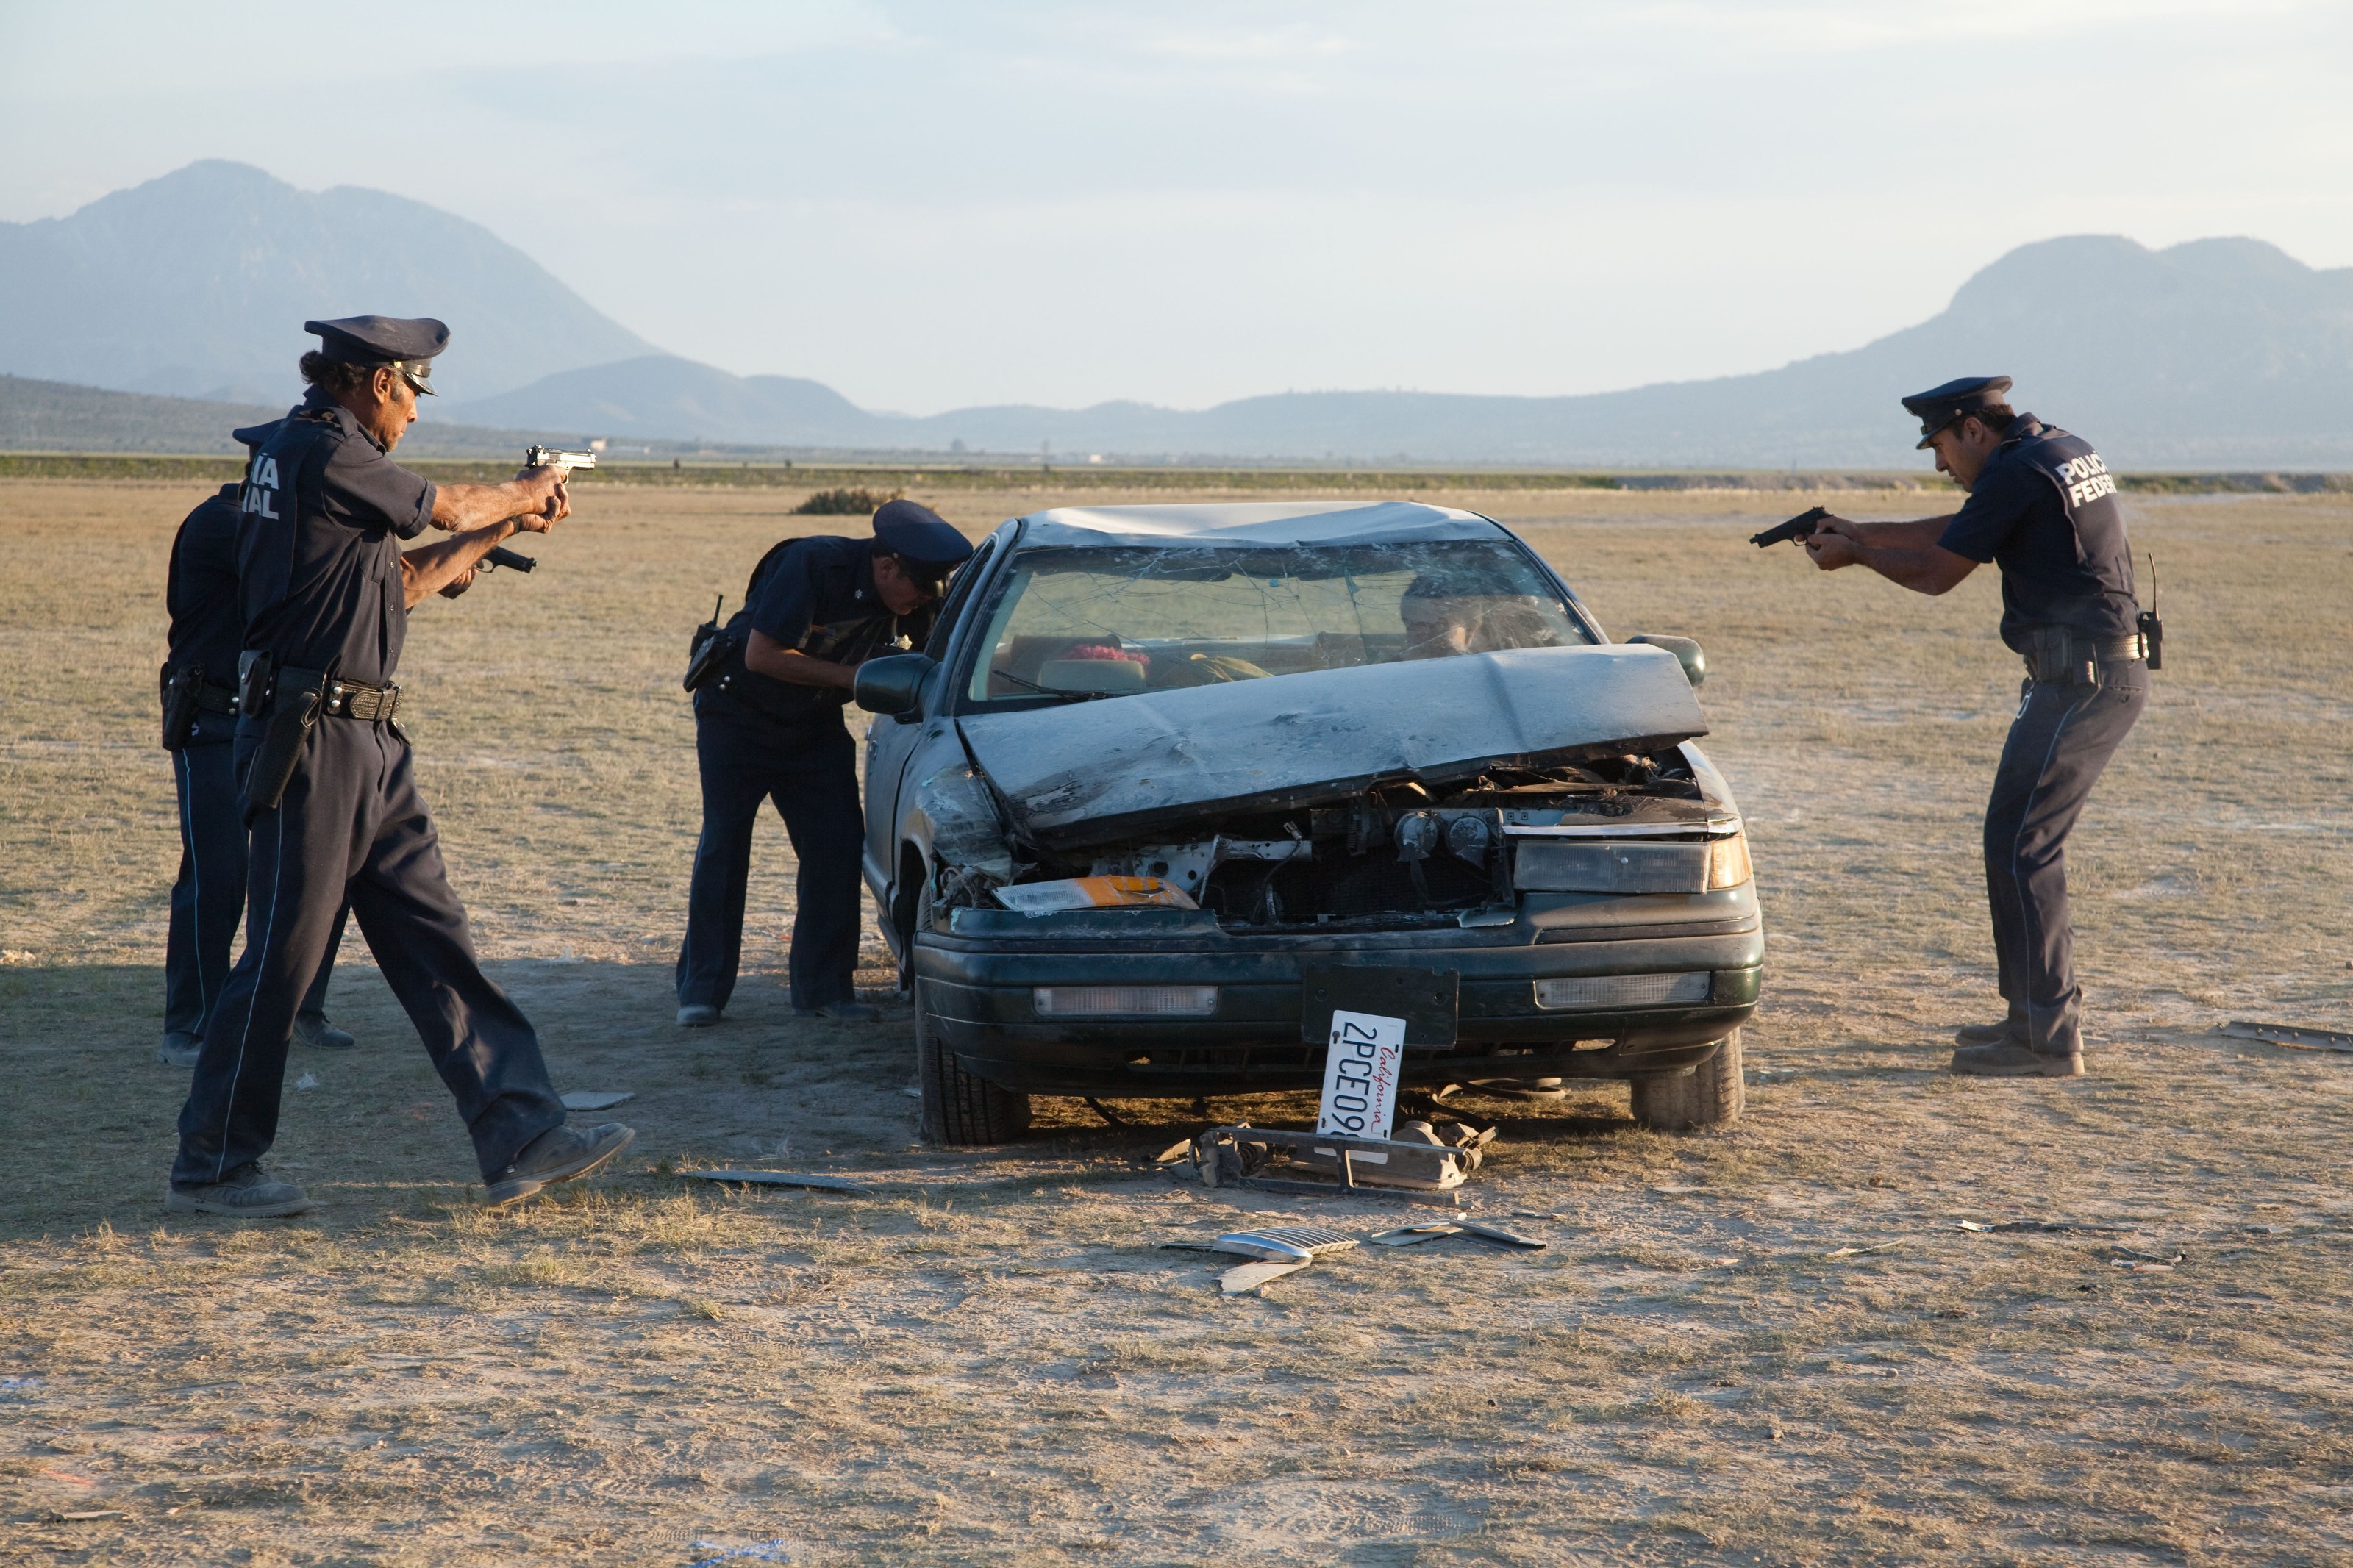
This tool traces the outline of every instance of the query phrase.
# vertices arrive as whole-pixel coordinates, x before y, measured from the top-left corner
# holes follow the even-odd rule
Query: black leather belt
[[[2021,656],[2031,679],[2040,683],[2095,684],[2105,668],[2119,663],[2146,659],[2147,653],[2147,638],[2138,632],[2116,637],[2084,637],[2059,627],[2037,627],[2029,636],[2029,650]]]
[[[339,679],[327,684],[322,707],[326,714],[368,721],[393,720],[399,706],[402,689],[396,684],[378,687],[347,679]]]

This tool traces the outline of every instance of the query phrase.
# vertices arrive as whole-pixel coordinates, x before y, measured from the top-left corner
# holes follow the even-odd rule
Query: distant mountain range
[[[317,342],[301,331],[303,320],[365,313],[440,317],[467,351],[446,366],[446,395],[478,397],[500,393],[561,371],[647,354],[652,346],[601,314],[529,258],[479,226],[405,197],[350,186],[307,194],[247,164],[208,160],[96,201],[66,217],[0,226],[0,372],[134,392],[287,405],[301,393],[294,362]]]
[[[245,165],[207,162],[100,201],[64,219],[0,226],[0,373],[134,391],[189,393],[284,407],[305,315],[363,312],[434,314],[450,321],[467,353],[452,357],[412,450],[459,448],[460,425],[645,443],[715,443],[772,449],[1309,460],[1590,467],[1920,467],[1899,396],[1959,374],[2010,374],[2018,405],[2091,438],[2113,462],[2146,468],[2353,467],[2353,268],[2314,270],[2260,240],[2208,238],[2154,251],[2119,237],[2066,237],[2018,247],[1972,277],[1936,316],[1868,344],[1757,374],[1561,398],[1362,392],[1282,393],[1188,412],[1124,401],[1073,411],[1007,405],[916,417],[867,412],[815,380],[733,374],[662,353],[602,316],[528,258],[477,226],[412,201],[348,187],[306,195]],[[147,404],[60,425],[61,390],[34,395],[21,383],[0,386],[0,444],[17,445],[27,397],[51,410],[39,445],[153,450],[178,418]]]

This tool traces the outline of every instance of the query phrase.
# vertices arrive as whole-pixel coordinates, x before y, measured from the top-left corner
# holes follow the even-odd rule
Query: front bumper
[[[1458,1037],[1451,1047],[1406,1047],[1405,1082],[1424,1087],[1478,1079],[1643,1079],[1687,1073],[1756,1011],[1762,973],[1763,936],[1750,885],[1716,894],[1619,899],[1574,895],[1529,896],[1511,926],[1345,932],[1228,933],[1206,912],[1107,910],[1030,920],[997,911],[954,910],[948,930],[918,934],[912,964],[941,1038],[968,1070],[1010,1089],[1040,1093],[1149,1097],[1317,1089],[1323,1080],[1324,1047],[1301,1041],[1302,964],[1410,965],[1461,973]],[[1037,985],[1213,984],[1219,989],[1215,1015],[1200,1018],[1039,1018],[1031,1001]],[[1539,981],[1699,972],[1711,974],[1705,1001],[1650,1006],[1544,1007],[1536,1000]]]

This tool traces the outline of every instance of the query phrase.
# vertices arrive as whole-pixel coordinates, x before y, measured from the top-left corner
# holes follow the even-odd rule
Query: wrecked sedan
[[[1545,1095],[1577,1079],[1630,1079],[1638,1118],[1674,1130],[1731,1120],[1742,1105],[1738,1029],[1757,1005],[1764,941],[1742,822],[1729,787],[1700,751],[1699,647],[1674,637],[1613,645],[1567,585],[1517,536],[1483,516],[1416,503],[1061,508],[1003,523],[956,578],[927,647],[861,666],[856,700],[879,715],[867,739],[864,870],[913,1002],[926,1131],[947,1143],[998,1142],[1027,1127],[1030,1095],[1187,1097],[1319,1087],[1333,1008],[1407,1016],[1405,1084]]]

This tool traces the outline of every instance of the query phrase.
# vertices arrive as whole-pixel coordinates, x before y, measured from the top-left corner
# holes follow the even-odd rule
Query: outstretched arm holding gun
[[[515,500],[540,497],[538,508],[465,527],[450,540],[402,553],[405,604],[411,608],[432,592],[453,599],[467,591],[478,571],[502,565],[526,573],[535,568],[536,559],[505,548],[502,542],[517,531],[546,532],[570,511],[566,484],[573,468],[595,467],[596,454],[533,446],[526,453],[526,466],[514,481],[504,485],[453,485],[443,488],[435,503],[435,522],[442,527],[445,510],[454,518],[470,519]],[[446,509],[443,497],[457,497]]]
[[[1820,506],[1752,537],[1751,542],[1762,549],[1788,540],[1798,540],[1820,570],[1832,571],[1859,563],[1905,587],[1931,595],[1941,595],[1968,576],[1978,563],[1937,545],[1952,515],[1905,521],[1858,522],[1836,516]]]

